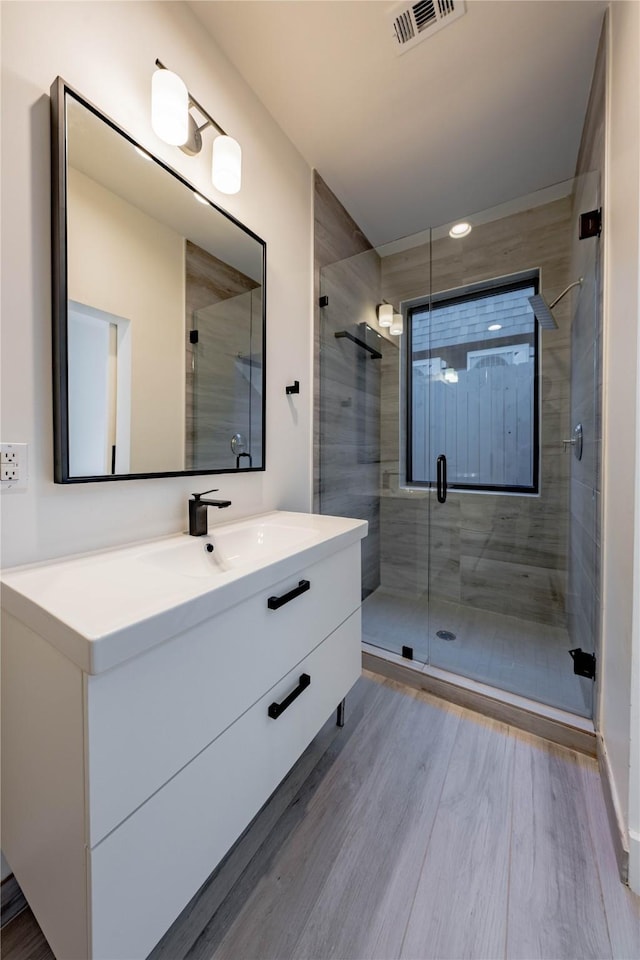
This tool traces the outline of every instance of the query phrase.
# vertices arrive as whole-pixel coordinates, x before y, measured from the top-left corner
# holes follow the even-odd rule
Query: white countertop
[[[5,569],[1,574],[3,609],[50,642],[88,674],[96,674],[113,667],[215,615],[275,583],[367,536],[367,521],[318,515],[274,511],[210,528],[209,534],[215,545],[216,534],[247,531],[252,525],[264,525],[272,540],[271,552],[234,568],[217,570],[211,577],[200,575],[189,576],[153,561],[163,551],[178,558],[187,544],[204,549],[204,539],[182,534],[111,550],[33,565]],[[301,529],[296,546],[277,546],[277,525]]]

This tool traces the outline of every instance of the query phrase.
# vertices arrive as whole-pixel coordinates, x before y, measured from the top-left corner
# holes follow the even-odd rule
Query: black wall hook
[[[298,380],[295,380],[293,384],[286,386],[286,395],[296,394],[300,394],[300,385]]]

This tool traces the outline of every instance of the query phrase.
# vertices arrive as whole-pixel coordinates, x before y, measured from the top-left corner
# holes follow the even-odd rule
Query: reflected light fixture
[[[151,155],[141,148],[135,144],[134,148],[135,152],[141,157],[146,160],[151,161],[152,159]]]
[[[392,321],[390,328],[390,334],[398,336],[403,334],[403,319],[402,314],[394,313]]]
[[[443,373],[443,378],[445,382],[452,383],[458,383],[458,374],[455,368],[451,367],[447,367]]]
[[[449,231],[449,236],[453,238],[461,238],[469,235],[472,229],[472,225],[467,222],[460,222],[452,226]]]
[[[491,331],[497,331],[501,329],[502,329],[502,325],[498,323],[493,323],[488,326],[488,330]]]
[[[382,303],[377,306],[377,316],[380,327],[387,328],[391,328],[394,314],[393,305],[386,303]]]
[[[202,150],[202,131],[211,126],[220,134],[214,138],[213,144],[211,177],[213,185],[222,193],[230,195],[238,193],[241,188],[241,148],[238,142],[230,137],[190,93],[181,78],[164,67],[160,60],[155,60],[157,68],[152,78],[152,127],[157,136],[168,144],[180,147],[187,155],[194,156]],[[203,118],[199,123],[191,111],[195,111]]]

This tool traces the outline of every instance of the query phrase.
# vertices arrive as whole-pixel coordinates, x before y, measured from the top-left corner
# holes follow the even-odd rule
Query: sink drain
[[[456,639],[456,635],[450,631],[444,630],[439,630],[436,632],[436,636],[441,639],[447,641],[453,641]]]

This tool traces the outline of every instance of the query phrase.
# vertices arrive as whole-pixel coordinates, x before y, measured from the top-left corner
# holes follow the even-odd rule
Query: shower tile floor
[[[458,674],[584,717],[591,717],[592,681],[575,676],[568,651],[571,645],[566,628],[521,619],[444,600],[402,596],[379,587],[362,602],[363,641],[400,655],[404,645],[413,647],[414,660]],[[441,629],[455,634],[456,640],[443,640],[436,635]]]

